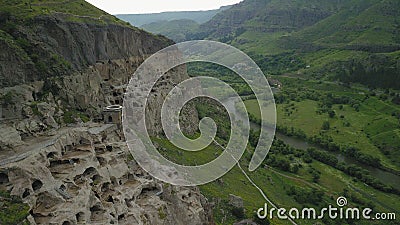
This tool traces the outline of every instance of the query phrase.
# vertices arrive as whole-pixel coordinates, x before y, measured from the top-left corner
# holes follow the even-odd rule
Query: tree
[[[313,181],[314,183],[318,183],[318,182],[320,178],[320,174],[317,172],[312,172]]]
[[[32,10],[32,5],[31,4],[32,0],[28,0],[29,9]]]
[[[335,111],[331,110],[330,112],[329,110],[329,117],[331,118],[335,117],[336,114]]]
[[[330,125],[329,121],[324,121],[322,126],[322,130],[329,130],[330,129]]]
[[[295,164],[291,166],[291,172],[293,173],[297,173],[299,170],[299,165],[297,164]]]
[[[260,225],[269,225],[270,223],[270,222],[267,218],[263,219],[260,219],[257,214],[256,212],[253,216],[253,221]]]
[[[244,219],[245,217],[244,208],[240,207],[232,207],[231,211],[232,215],[233,215],[238,219]]]

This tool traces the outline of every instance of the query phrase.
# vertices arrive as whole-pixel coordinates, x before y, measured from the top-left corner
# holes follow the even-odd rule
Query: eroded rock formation
[[[209,224],[209,209],[207,201],[196,188],[177,187],[164,184],[154,179],[141,169],[132,158],[122,137],[119,130],[115,125],[92,124],[81,127],[62,128],[57,135],[49,137],[38,142],[29,143],[19,155],[25,155],[24,159],[16,158],[1,162],[3,166],[0,172],[0,187],[11,191],[12,195],[18,196],[31,206],[30,219],[31,224]]]
[[[189,188],[169,186],[153,179],[136,164],[127,149],[121,130],[115,125],[103,125],[102,111],[105,106],[117,104],[121,106],[128,81],[139,65],[151,54],[172,43],[163,37],[155,36],[131,27],[114,24],[99,24],[98,19],[93,23],[85,23],[63,18],[60,13],[32,18],[28,25],[20,24],[6,34],[0,32],[0,162],[0,189],[10,191],[12,195],[22,198],[30,207],[29,221],[34,224],[211,224],[211,213],[207,201],[196,188]],[[161,135],[162,131],[160,119],[157,115],[164,96],[176,84],[188,77],[183,66],[170,71],[155,87],[150,104],[148,128],[151,135]],[[188,134],[195,131],[198,120],[194,107],[188,106],[183,113],[184,118],[182,126]],[[11,17],[1,15],[0,23],[19,23]]]

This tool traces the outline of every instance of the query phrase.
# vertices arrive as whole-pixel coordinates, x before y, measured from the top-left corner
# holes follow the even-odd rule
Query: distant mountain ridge
[[[181,19],[179,20],[163,21],[155,22],[143,25],[144,26],[140,27],[149,32],[157,34],[161,34],[175,41],[176,42],[181,42],[187,40],[190,35],[197,32],[199,28],[199,24],[193,20],[185,19]]]
[[[135,26],[140,27],[144,25],[156,22],[177,20],[188,19],[192,20],[199,24],[205,23],[218,13],[231,7],[232,6],[223,6],[218,9],[211,10],[197,11],[188,11],[166,12],[157,13],[143,14],[120,14],[114,15],[118,18],[128,22]]]
[[[212,39],[231,44],[239,48],[252,56],[267,74],[299,73],[321,78],[336,79],[345,82],[359,82],[370,86],[400,88],[400,0],[353,0],[349,1],[339,0],[245,0],[218,14],[209,21],[200,25],[198,32],[191,35],[188,39]]]
[[[242,50],[251,56],[261,67],[266,74],[276,75],[292,73],[345,82],[357,82],[376,87],[395,88],[400,89],[400,1],[395,0],[253,0],[245,0],[219,12],[208,21],[197,26],[193,21],[170,18],[142,26],[147,31],[167,36],[177,42],[189,40],[210,39],[230,44]]]

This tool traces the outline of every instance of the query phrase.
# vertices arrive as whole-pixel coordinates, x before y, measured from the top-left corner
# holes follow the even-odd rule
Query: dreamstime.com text
[[[266,219],[267,217],[270,219],[276,218],[284,220],[291,219],[321,219],[325,218],[336,219],[351,219],[380,220],[396,220],[396,214],[392,212],[388,213],[374,213],[371,208],[344,208],[347,204],[347,199],[344,197],[338,197],[337,202],[338,208],[331,205],[327,207],[317,210],[313,208],[304,208],[302,209],[292,208],[288,210],[284,208],[272,208],[268,210],[268,206],[265,202],[264,207],[258,209],[257,216],[261,219]]]

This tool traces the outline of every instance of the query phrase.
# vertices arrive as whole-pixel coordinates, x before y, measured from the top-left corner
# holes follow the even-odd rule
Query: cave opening
[[[76,214],[76,218],[77,222],[83,222],[84,220],[84,213],[82,212],[80,212]]]
[[[29,196],[30,194],[29,189],[25,189],[24,193],[22,194],[22,198],[25,198]]]
[[[43,183],[39,180],[35,180],[32,184],[32,189],[35,191],[39,190],[43,185]]]
[[[4,173],[0,173],[0,184],[4,184],[9,183],[9,179],[8,175]]]

